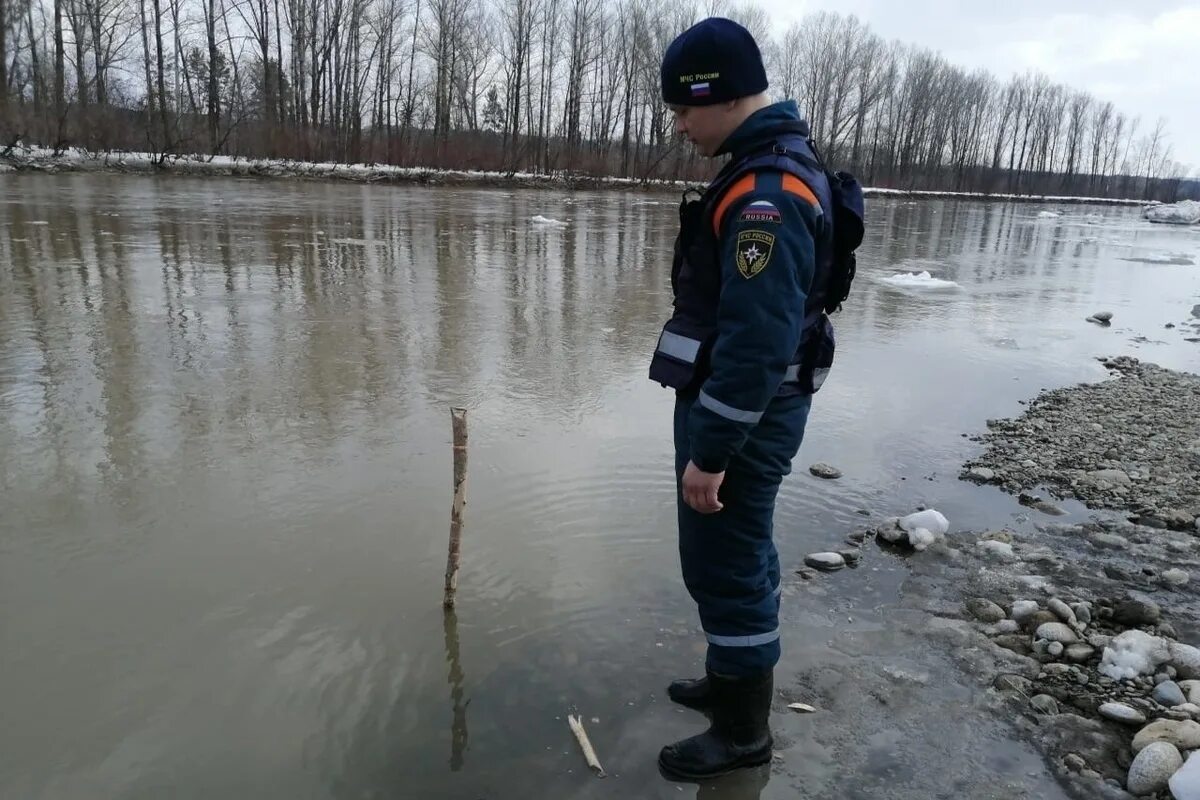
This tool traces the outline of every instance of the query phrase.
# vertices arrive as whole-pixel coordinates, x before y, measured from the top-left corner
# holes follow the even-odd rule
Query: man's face
[[[702,106],[669,106],[675,117],[675,127],[676,133],[685,137],[694,144],[697,151],[701,156],[712,157],[732,132],[731,123],[733,116],[731,112],[733,103],[719,103],[714,105]]]

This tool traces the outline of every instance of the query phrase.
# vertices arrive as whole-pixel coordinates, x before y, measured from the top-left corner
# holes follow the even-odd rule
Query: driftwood
[[[461,540],[465,499],[467,468],[467,410],[463,408],[451,408],[453,436],[453,498],[451,512],[451,524],[445,581],[444,608],[454,608],[455,599],[461,555]]]
[[[583,727],[581,718],[573,715],[568,715],[568,723],[580,746],[589,767],[596,772],[597,776],[603,778],[606,774],[601,765]]]

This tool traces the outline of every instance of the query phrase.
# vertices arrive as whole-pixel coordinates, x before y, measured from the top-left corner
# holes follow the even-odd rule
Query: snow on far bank
[[[959,284],[953,281],[934,278],[927,270],[919,273],[902,273],[878,279],[881,282],[897,288],[930,291],[955,291],[961,288]]]
[[[695,181],[590,176],[567,172],[544,174],[473,170],[456,170],[371,164],[351,164],[331,162],[307,162],[284,159],[264,159],[229,156],[171,155],[121,151],[93,152],[72,148],[56,155],[52,149],[37,147],[17,147],[6,160],[0,160],[0,172],[10,166],[19,170],[52,172],[63,171],[118,171],[141,172],[165,171],[186,175],[204,175],[342,180],[361,182],[390,182],[503,186],[516,184],[532,187],[583,187],[680,189],[695,185]],[[1003,194],[867,187],[863,190],[866,197],[903,197],[917,199],[973,199],[977,200],[1151,207],[1162,205],[1156,201],[1085,197]]]

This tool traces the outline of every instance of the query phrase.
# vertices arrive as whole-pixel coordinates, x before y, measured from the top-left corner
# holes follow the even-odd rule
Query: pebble
[[[832,552],[813,553],[805,557],[805,564],[816,569],[830,571],[834,571],[840,569],[845,566],[845,560],[840,554]]]
[[[1039,626],[1036,630],[1036,634],[1037,638],[1047,640],[1054,643],[1069,644],[1073,644],[1079,640],[1075,632],[1065,624],[1060,622],[1048,622]]]
[[[1174,586],[1181,586],[1187,584],[1190,578],[1189,574],[1184,570],[1176,568],[1172,568],[1165,571],[1161,574],[1161,578],[1167,583]]]
[[[1192,720],[1180,720],[1158,719],[1143,727],[1134,737],[1131,746],[1134,752],[1139,752],[1148,745],[1156,741],[1163,741],[1168,742],[1181,749],[1190,750],[1200,748],[1200,724]]]
[[[1189,702],[1200,704],[1200,680],[1181,680],[1179,683],[1180,688],[1184,691],[1188,698]]]
[[[1090,644],[1080,643],[1076,643],[1066,647],[1066,658],[1070,661],[1076,663],[1084,663],[1094,655],[1095,650]]]
[[[1049,695],[1042,694],[1036,696],[1031,699],[1030,704],[1037,712],[1047,715],[1057,715],[1059,712],[1057,701]]]
[[[1173,707],[1181,705],[1187,702],[1187,698],[1181,688],[1174,681],[1168,680],[1164,680],[1155,687],[1152,696],[1154,700],[1164,706]]]
[[[1090,606],[1086,603],[1076,603],[1071,606],[1078,622],[1085,626],[1091,624],[1092,619]]]
[[[1029,655],[1031,651],[1031,644],[1029,636],[1019,634],[997,636],[994,641],[998,646],[1012,651],[1021,655]]]
[[[1123,703],[1115,702],[1109,702],[1101,705],[1098,710],[1099,714],[1108,719],[1126,724],[1134,724],[1141,725],[1145,723],[1147,718],[1143,713],[1132,707]]]
[[[838,553],[847,564],[854,564],[860,561],[862,557],[861,551],[857,550],[843,550]]]
[[[1193,716],[1200,714],[1200,705],[1190,702],[1179,705],[1175,710],[1183,711]]]
[[[1130,543],[1128,539],[1119,535],[1096,532],[1089,534],[1088,538],[1097,547],[1108,549],[1129,549]]]
[[[1129,626],[1147,625],[1157,623],[1161,616],[1160,606],[1152,601],[1144,601],[1131,598],[1126,598],[1116,604],[1113,613],[1113,619],[1119,623]]]
[[[1003,619],[991,627],[994,634],[1011,634],[1019,632],[1019,626],[1015,620],[1007,619]]]
[[[830,465],[823,463],[817,463],[810,466],[810,472],[815,476],[820,478],[832,480],[841,478],[843,474],[840,470]]]
[[[1058,598],[1051,598],[1047,604],[1048,609],[1056,615],[1063,622],[1074,627],[1077,623],[1077,619],[1074,611],[1064,602]]]
[[[1173,774],[1183,766],[1183,759],[1178,749],[1172,744],[1165,742],[1156,742],[1147,746],[1138,753],[1130,767],[1126,784],[1128,791],[1135,795],[1151,794],[1165,788]]]
[[[1052,657],[1060,657],[1063,653],[1065,648],[1061,642],[1053,641],[1048,644],[1047,651]]]
[[[1070,753],[1064,759],[1064,764],[1070,771],[1078,773],[1085,769],[1087,765],[1085,760],[1079,755],[1074,753]]]
[[[1093,634],[1088,636],[1087,640],[1090,645],[1098,650],[1102,650],[1110,644],[1112,637],[1104,634]]]
[[[1053,613],[1045,610],[1040,610],[1034,614],[1022,623],[1022,628],[1028,632],[1032,633],[1045,624],[1061,624]]]
[[[1169,642],[1168,647],[1170,658],[1170,664],[1176,669],[1178,677],[1185,679],[1195,679],[1200,678],[1200,650],[1192,646],[1175,642]]]
[[[990,623],[997,623],[1006,618],[1006,614],[1000,606],[989,600],[983,598],[973,597],[966,600],[966,607],[969,613],[981,622]]]
[[[1109,311],[1100,311],[1091,315],[1091,319],[1094,319],[1100,322],[1110,322],[1113,316],[1113,313]]]
[[[1015,691],[1024,694],[1028,694],[1032,688],[1032,682],[1028,679],[1017,674],[1005,673],[997,676],[993,683],[994,688],[1000,691]]]
[[[1040,610],[1039,602],[1032,600],[1017,600],[1012,604],[1011,613],[1011,617],[1019,623],[1023,623],[1027,619]]]
[[[996,475],[993,469],[985,467],[972,467],[968,473],[969,476],[978,480],[985,481],[990,481],[995,479]]]

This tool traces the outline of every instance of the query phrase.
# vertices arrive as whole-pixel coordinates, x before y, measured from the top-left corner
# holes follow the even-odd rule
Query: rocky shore
[[[1022,494],[1022,502],[1041,513],[1042,523],[1015,529],[957,533],[943,515],[930,508],[849,533],[849,550],[811,555],[800,575],[807,581],[822,580],[821,572],[869,562],[876,546],[908,558],[910,574],[904,587],[904,607],[926,613],[928,633],[976,683],[986,702],[1044,754],[1069,793],[1080,798],[1152,798],[1159,800],[1200,800],[1200,648],[1200,399],[1200,378],[1123,358],[1104,361],[1118,377],[1111,381],[1043,393],[1019,420],[990,421],[985,454],[967,464],[962,477]],[[1053,520],[1058,507],[1027,493],[1042,486],[1059,496],[1077,498],[1098,511],[1088,522],[1067,525]]]

